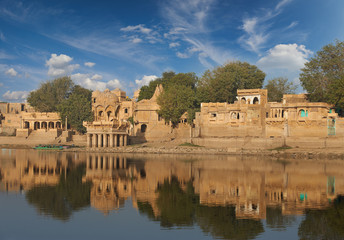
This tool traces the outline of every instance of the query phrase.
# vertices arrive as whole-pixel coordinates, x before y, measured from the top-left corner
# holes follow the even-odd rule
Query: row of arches
[[[119,115],[120,110],[121,112],[121,107],[119,106],[115,107],[113,106],[109,106],[104,109],[104,107],[100,106],[98,106],[95,110],[96,114],[95,115],[95,120],[99,121],[101,120],[110,121],[114,119],[118,119]],[[123,108],[123,114],[125,115],[129,113],[129,109],[127,108]]]
[[[44,121],[34,121],[36,122],[25,121],[24,124],[23,128],[26,129],[32,129],[36,130],[41,129],[61,129],[62,127],[62,125],[60,121],[52,121],[48,122]]]
[[[245,98],[247,97],[241,97],[240,99],[240,103],[243,104],[260,104],[259,99],[258,97],[248,98],[250,97]]]

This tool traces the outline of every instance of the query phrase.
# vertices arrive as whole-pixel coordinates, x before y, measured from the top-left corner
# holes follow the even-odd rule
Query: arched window
[[[259,99],[256,97],[254,97],[253,102],[253,104],[259,104]]]
[[[299,116],[302,117],[306,117],[306,113],[305,110],[301,109],[299,113]]]
[[[111,111],[108,111],[107,114],[108,120],[110,120]]]
[[[103,114],[103,111],[99,111],[98,115],[100,118]]]
[[[246,100],[243,96],[241,99],[241,104],[246,104]]]
[[[146,132],[147,126],[146,124],[142,124],[141,127],[141,131],[142,133]]]
[[[127,112],[128,114],[128,109],[126,107],[124,110],[125,115]]]

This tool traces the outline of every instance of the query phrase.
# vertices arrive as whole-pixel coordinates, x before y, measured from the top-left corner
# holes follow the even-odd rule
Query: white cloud
[[[296,26],[297,24],[298,26],[298,22],[297,21],[293,21],[286,29],[290,29]]]
[[[148,34],[152,32],[152,29],[147,28],[142,24],[138,24],[140,25],[132,26],[128,26],[120,29],[121,31],[128,32],[139,32],[144,34]]]
[[[135,80],[135,83],[140,87],[146,85],[148,85],[150,81],[152,81],[158,78],[157,76],[153,75],[145,75],[141,78],[143,79],[137,80],[139,79]]]
[[[241,45],[248,50],[260,54],[260,50],[263,46],[268,40],[270,36],[269,32],[266,32],[271,24],[268,21],[277,16],[282,12],[282,8],[287,4],[293,0],[281,0],[276,6],[273,10],[269,10],[264,9],[262,15],[258,17],[257,16],[251,17],[247,17],[243,19],[243,23],[240,28],[245,32],[238,40]],[[297,23],[296,21],[293,26],[291,24],[290,27],[294,27]]]
[[[143,42],[142,41],[142,39],[138,38],[133,38],[131,41],[131,42],[136,44],[137,43]]]
[[[307,62],[307,58],[313,53],[309,50],[303,45],[298,45],[295,43],[293,44],[281,44],[277,45],[268,51],[266,56],[259,59],[257,63],[258,66],[264,69],[286,69],[289,71],[298,71],[303,68],[305,63]]]
[[[6,75],[10,75],[10,76],[14,77],[18,75],[17,71],[14,70],[14,68],[12,68],[8,69],[5,73]]]
[[[95,63],[91,62],[85,62],[84,65],[88,67],[92,67],[95,66]]]
[[[122,86],[119,80],[118,79],[114,79],[109,81],[106,83],[107,88],[112,89],[119,88],[123,87]]]
[[[293,0],[283,0],[281,1],[276,5],[275,10],[279,10],[280,9],[287,4]]]
[[[123,87],[118,79],[114,79],[107,82],[101,81],[102,77],[101,75],[97,74],[92,75],[90,74],[86,74],[76,73],[71,76],[72,80],[83,87],[87,88],[87,89],[104,91],[106,88],[113,89],[119,87],[117,88]]]
[[[75,69],[79,68],[79,64],[70,64],[73,59],[73,58],[70,57],[64,54],[56,55],[58,54],[51,54],[51,58],[50,59],[46,61],[46,66],[49,66],[48,75],[54,77],[59,77],[67,75],[70,75]]]
[[[29,91],[14,91],[12,92],[8,91],[2,95],[2,97],[3,99],[11,101],[16,100],[22,100],[26,99],[29,93]]]
[[[169,47],[172,48],[180,46],[180,43],[176,42],[173,42],[169,44]]]
[[[3,33],[1,31],[0,34],[0,40],[4,42],[6,41],[6,39]]]
[[[102,80],[103,78],[103,76],[98,74],[94,74],[91,78],[93,80]]]

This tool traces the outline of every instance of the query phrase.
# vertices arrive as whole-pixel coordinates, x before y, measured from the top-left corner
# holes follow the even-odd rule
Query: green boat
[[[59,150],[63,149],[63,146],[49,145],[38,145],[34,147],[34,149],[43,150]]]

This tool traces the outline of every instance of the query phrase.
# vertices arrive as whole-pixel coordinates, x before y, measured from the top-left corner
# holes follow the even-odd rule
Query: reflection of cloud
[[[14,92],[7,91],[6,93],[2,95],[3,98],[10,101],[17,100],[22,100],[26,99],[29,93],[29,91],[12,91]]]
[[[307,58],[313,53],[309,50],[303,45],[291,44],[279,44],[269,50],[267,55],[258,60],[257,65],[265,69],[286,69],[290,71],[299,71],[299,70],[305,66],[303,65],[307,62]]]
[[[146,85],[148,85],[150,81],[152,81],[158,78],[157,76],[153,75],[145,75],[141,78],[143,79],[137,80],[135,80],[135,83],[140,87]]]
[[[76,69],[79,68],[79,64],[70,64],[70,62],[74,59],[64,54],[56,55],[58,54],[51,54],[51,58],[50,59],[46,61],[46,66],[49,66],[48,75],[54,77],[59,77],[69,75]]]
[[[117,88],[121,88],[122,86],[119,80],[118,79],[114,79],[107,82],[100,81],[102,78],[102,76],[98,74],[90,75],[92,74],[86,74],[76,73],[71,76],[72,80],[77,84],[85,88],[93,90],[98,90],[103,91],[107,88],[112,89]]]
[[[12,68],[8,69],[5,73],[6,75],[10,75],[10,76],[14,77],[18,75],[17,71],[14,70],[14,68]]]

